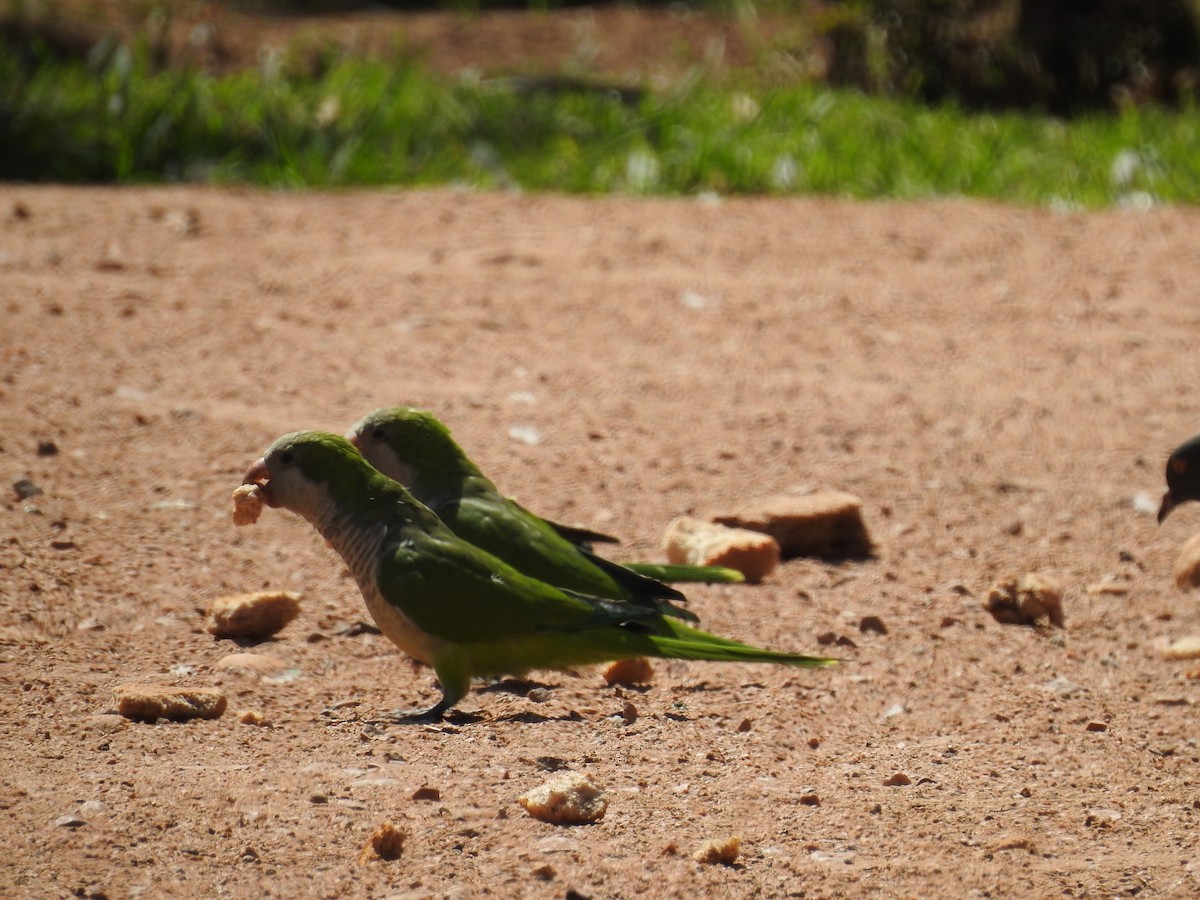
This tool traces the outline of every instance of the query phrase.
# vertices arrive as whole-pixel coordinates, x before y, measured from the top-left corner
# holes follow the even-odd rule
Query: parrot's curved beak
[[[357,430],[350,430],[345,435],[346,440],[350,442],[361,454],[363,450],[362,442]]]
[[[260,457],[250,467],[243,476],[243,484],[250,484],[258,486],[263,504],[273,508],[278,508],[278,504],[270,491],[270,473],[264,459]]]
[[[1169,514],[1178,504],[1169,489],[1164,495],[1157,516],[1157,520],[1160,525]]]

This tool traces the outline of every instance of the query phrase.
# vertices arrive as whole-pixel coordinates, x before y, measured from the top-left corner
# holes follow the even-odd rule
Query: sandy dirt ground
[[[0,754],[0,895],[15,897],[834,897],[1195,896],[1200,890],[1196,663],[1164,659],[1165,643],[1200,632],[1200,607],[1170,576],[1180,545],[1200,527],[1200,507],[1182,507],[1160,528],[1154,520],[1166,452],[1200,429],[1196,347],[1199,213],[1188,209],[1070,215],[974,203],[858,204],[828,200],[651,200],[533,197],[448,191],[281,195],[247,190],[41,188],[0,186]],[[857,562],[793,559],[760,586],[693,586],[689,601],[708,629],[774,648],[840,654],[842,665],[819,671],[687,662],[658,663],[646,688],[607,687],[596,668],[560,674],[473,691],[462,705],[475,719],[436,726],[371,724],[381,713],[434,700],[433,676],[361,626],[367,611],[339,559],[299,517],[270,509],[253,528],[231,525],[229,492],[274,436],[299,428],[343,429],[373,407],[400,402],[433,408],[497,483],[539,512],[623,535],[616,558],[659,558],[662,531],[675,515],[720,513],[772,495],[836,488],[859,496],[879,554]],[[301,615],[270,641],[246,645],[210,636],[201,613],[216,597],[260,588],[301,592]],[[146,724],[115,717],[115,689],[129,681],[222,689],[229,709],[217,720]],[[981,606],[997,578],[1036,570],[1065,587],[1065,630],[998,625]],[[608,814],[594,826],[558,827],[530,818],[516,800],[558,768],[584,773],[607,792]],[[399,860],[360,860],[370,833],[389,820],[408,835]],[[741,837],[736,865],[702,865],[691,856],[706,840]],[[225,670],[221,661],[256,653],[254,670]],[[887,633],[860,630],[865,616],[879,616]],[[43,491],[18,500],[22,478]]]

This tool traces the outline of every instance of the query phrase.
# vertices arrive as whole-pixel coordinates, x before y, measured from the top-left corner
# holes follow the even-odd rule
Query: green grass
[[[413,185],[456,184],[570,192],[820,194],[873,198],[925,198],[958,194],[1026,203],[1104,206],[1131,198],[1188,204],[1200,201],[1200,117],[1192,110],[1144,109],[1065,122],[1026,114],[982,115],[806,85],[722,87],[700,78],[673,91],[626,105],[602,93],[529,93],[436,77],[409,63],[339,58],[302,74],[270,61],[254,71],[216,77],[195,72],[152,71],[137,51],[112,47],[100,62],[50,60],[28,66],[0,49],[0,179],[77,182],[210,181],[285,186]]]

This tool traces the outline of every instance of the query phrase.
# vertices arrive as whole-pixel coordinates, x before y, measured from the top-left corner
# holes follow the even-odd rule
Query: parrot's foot
[[[373,720],[371,724],[436,724],[446,720],[463,721],[468,722],[478,720],[479,716],[461,712],[452,712],[453,703],[448,703],[444,699],[429,709],[398,709],[386,714],[378,720]]]
[[[381,722],[397,724],[428,724],[442,722],[449,711],[449,706],[441,702],[428,709],[396,709],[382,716]]]

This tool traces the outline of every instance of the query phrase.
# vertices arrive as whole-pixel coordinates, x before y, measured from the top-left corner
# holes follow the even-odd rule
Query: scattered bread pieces
[[[1036,625],[1043,619],[1047,619],[1051,625],[1061,628],[1066,627],[1062,606],[1062,589],[1055,581],[1037,573],[1027,573],[1020,576],[1009,576],[996,583],[989,592],[985,608],[1000,624]]]
[[[1200,659],[1200,636],[1188,636],[1176,640],[1162,650],[1165,659],[1184,660]]]
[[[255,484],[242,484],[231,493],[234,504],[232,515],[233,523],[238,526],[255,524],[261,513],[263,505],[261,488]]]
[[[672,564],[719,566],[735,569],[743,574],[747,582],[758,582],[775,570],[781,558],[780,546],[773,537],[759,532],[716,524],[691,517],[678,517],[669,524],[664,535],[664,546],[668,560]]]
[[[518,802],[531,816],[547,823],[565,825],[589,824],[601,820],[606,813],[607,803],[603,791],[581,774],[574,772],[563,772],[518,798]]]
[[[273,592],[264,591],[223,597],[215,600],[209,605],[207,631],[219,638],[265,638],[277,633],[298,615],[300,594],[293,592],[279,591]]]
[[[216,688],[188,688],[151,684],[132,684],[124,684],[117,689],[117,710],[120,715],[133,720],[153,722],[159,718],[182,721],[194,718],[211,719],[219,718],[225,712],[227,701],[224,692]]]
[[[374,830],[360,853],[359,864],[369,864],[380,860],[391,861],[399,859],[402,855],[407,833],[392,822],[388,821],[383,823]]]
[[[1186,591],[1200,586],[1200,532],[1187,541],[1182,546],[1173,568],[1173,576],[1177,586],[1181,590]]]
[[[708,841],[693,854],[693,859],[703,864],[733,866],[736,862],[740,853],[740,837],[732,836],[724,839]]]
[[[731,514],[713,516],[713,521],[725,525],[768,534],[777,541],[784,559],[802,556],[812,556],[824,558],[862,558],[872,556],[873,546],[861,514],[862,501],[854,495],[837,491],[827,491],[801,496],[784,495],[766,499]]]
[[[654,669],[649,660],[643,657],[635,657],[615,661],[608,665],[604,670],[602,674],[606,684],[634,685],[650,683],[653,679]]]

